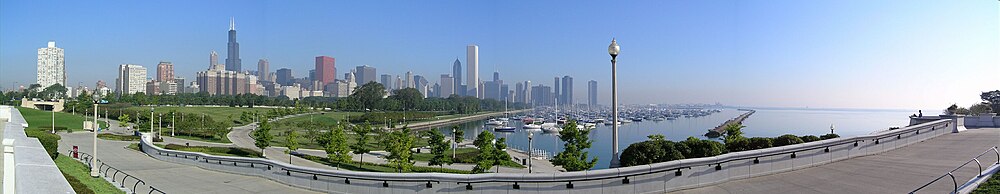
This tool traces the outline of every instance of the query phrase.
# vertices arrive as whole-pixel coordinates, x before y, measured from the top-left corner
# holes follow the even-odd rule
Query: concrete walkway
[[[139,186],[138,193],[149,193],[148,186],[156,187],[166,193],[317,193],[312,191],[289,186],[260,177],[240,175],[207,170],[196,167],[157,160],[137,151],[125,148],[129,144],[137,142],[113,141],[99,139],[98,159],[146,182],[147,187]],[[92,153],[92,132],[61,133],[62,139],[60,143],[60,153],[67,154],[68,150],[74,145],[80,146],[80,152]]]
[[[718,185],[679,191],[674,193],[843,193],[908,193],[955,168],[991,147],[1000,145],[1000,128],[982,128],[944,135],[918,143],[880,154],[856,158],[799,170],[783,173],[726,182]],[[952,180],[947,177],[920,191],[920,193],[950,193],[953,188]],[[977,174],[979,170],[974,162],[954,173],[959,186]],[[984,163],[984,168],[998,160],[992,151],[979,160]]]

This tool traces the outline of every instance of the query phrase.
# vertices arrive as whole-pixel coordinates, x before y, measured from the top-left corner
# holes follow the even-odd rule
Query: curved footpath
[[[148,186],[152,186],[166,193],[316,193],[316,192],[289,186],[260,177],[240,175],[202,169],[195,166],[174,163],[158,160],[138,151],[125,148],[129,144],[137,142],[119,141],[114,141],[99,139],[98,158],[103,162],[138,178],[144,181],[147,187],[139,186],[136,193],[149,193]],[[78,132],[77,133],[59,134],[63,137],[60,143],[60,153],[70,155],[69,150],[75,145],[80,147],[80,152],[88,153],[92,152],[92,132]],[[132,184],[134,180],[130,180],[126,183]],[[119,175],[118,180],[123,177]]]
[[[944,135],[880,154],[860,157],[818,166],[777,174],[732,181],[710,186],[679,191],[675,193],[813,193],[908,193],[955,168],[991,147],[1000,145],[1000,128],[980,128]],[[922,190],[921,193],[950,193],[953,189],[952,181],[943,179]],[[973,164],[954,173],[959,186],[978,174],[978,168]],[[985,167],[998,159],[988,154],[981,159]]]

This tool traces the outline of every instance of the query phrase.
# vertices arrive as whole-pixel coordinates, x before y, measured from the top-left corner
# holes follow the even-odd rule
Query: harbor
[[[717,138],[721,136],[726,133],[726,128],[728,125],[735,124],[743,124],[741,123],[752,115],[752,114],[756,112],[755,110],[745,109],[738,109],[738,111],[746,111],[748,112],[744,113],[737,117],[733,119],[728,120],[720,125],[714,128],[709,130],[705,135],[706,137],[713,138]]]

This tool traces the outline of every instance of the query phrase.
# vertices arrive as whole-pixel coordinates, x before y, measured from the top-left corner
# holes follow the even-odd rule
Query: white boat
[[[559,133],[561,130],[561,128],[553,126],[551,127],[543,127],[542,130],[543,132],[548,133]]]
[[[540,129],[542,128],[541,124],[531,123],[525,125],[521,128],[528,129]]]
[[[505,122],[495,119],[491,119],[487,121],[485,125],[491,126],[495,126],[504,125]]]

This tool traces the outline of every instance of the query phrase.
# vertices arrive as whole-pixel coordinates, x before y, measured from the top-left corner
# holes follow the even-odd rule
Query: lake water
[[[828,133],[831,124],[835,125],[835,133],[845,137],[869,134],[875,131],[884,130],[891,126],[905,126],[909,121],[907,116],[914,113],[908,111],[848,110],[828,110],[808,109],[804,110],[786,109],[755,109],[758,111],[742,123],[746,126],[743,131],[747,137],[774,137],[785,134],[804,135],[820,135]],[[633,122],[619,126],[619,149],[623,150],[633,143],[648,140],[647,136],[655,134],[663,135],[669,140],[680,141],[692,136],[705,139],[704,134],[710,129],[745,112],[734,109],[725,109],[720,112],[708,116],[692,118],[679,118],[675,120]],[[550,157],[562,150],[562,143],[556,134],[544,133],[540,131],[531,132],[520,129],[523,124],[519,121],[511,120],[510,125],[518,128],[517,132],[504,132],[496,133],[498,137],[506,137],[509,147],[527,151],[528,144],[527,133],[534,133],[534,138],[532,142],[533,149],[542,150],[548,153]],[[600,124],[591,132],[590,137],[593,142],[592,146],[589,150],[590,156],[599,158],[598,162],[594,169],[600,169],[607,168],[610,163],[612,144],[612,133],[611,126]],[[485,120],[480,120],[459,124],[460,128],[465,131],[465,140],[470,141],[483,130],[493,130],[489,127],[484,126]],[[441,128],[442,133],[451,134],[451,128]]]

